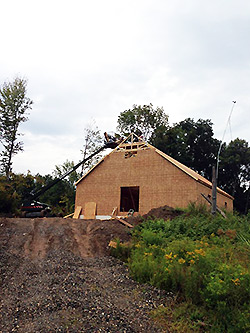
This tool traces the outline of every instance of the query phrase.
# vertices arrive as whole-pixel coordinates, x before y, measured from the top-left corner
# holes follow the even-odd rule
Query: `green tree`
[[[157,107],[154,109],[151,103],[148,105],[133,105],[133,108],[121,112],[118,118],[118,124],[117,129],[121,135],[125,135],[126,136],[133,132],[139,136],[142,135],[144,140],[148,141],[151,137],[154,132],[155,131],[160,128],[168,128],[168,116],[164,112],[163,108]]]
[[[23,143],[20,141],[18,141],[18,137],[21,135],[18,131],[19,125],[23,122],[27,121],[27,111],[30,109],[33,102],[26,96],[27,92],[26,90],[27,84],[27,80],[16,77],[13,82],[5,82],[2,86],[0,90],[0,141],[3,147],[3,150],[0,155],[1,157],[1,166],[2,170],[8,178],[12,169],[12,160],[14,155],[23,150]]]
[[[62,165],[57,165],[56,164],[55,169],[52,173],[53,177],[58,178],[62,177],[65,174],[69,172],[73,169],[75,165],[73,161],[66,160]],[[72,172],[64,179],[64,180],[68,182],[72,189],[75,189],[75,183],[80,177],[80,173],[76,170]]]
[[[35,190],[36,186],[36,177],[32,176],[29,172],[26,174],[17,174],[11,173],[8,178],[4,175],[0,175],[0,213],[5,214],[15,214],[19,211],[21,206],[25,199],[29,197],[31,191]]]
[[[75,198],[75,189],[76,191],[75,183],[80,177],[80,173],[77,169],[71,173],[52,188],[48,192],[47,199],[49,200],[49,204],[57,207],[55,212],[57,213],[70,214],[73,210]],[[55,166],[55,170],[52,172],[54,179],[62,177],[65,174],[69,172],[73,169],[75,165],[73,161],[66,160],[62,165]]]
[[[39,196],[38,200],[47,204],[52,208],[52,214],[60,215],[64,215],[74,212],[73,205],[74,207],[75,190],[67,179],[65,179],[60,181],[50,188],[45,192]],[[50,175],[43,176],[44,186],[46,186],[54,181],[56,178]]]
[[[210,119],[204,120],[200,119],[196,122],[190,118],[185,119],[185,120],[175,124],[171,127],[167,128],[161,127],[154,132],[152,136],[151,143],[156,147],[185,165],[193,169],[205,177],[211,180],[212,167],[216,162],[216,158],[219,147],[219,141],[215,139],[212,127],[212,123]]]
[[[34,176],[29,173],[25,174],[18,174],[10,173],[9,178],[4,175],[0,175],[0,214],[8,215],[19,214],[22,204],[32,199],[31,193],[35,194],[73,168],[74,164],[75,163],[67,161],[62,165],[56,166],[52,175],[47,175],[43,176],[39,174]],[[48,204],[52,209],[52,214],[61,215],[65,215],[74,211],[75,189],[74,183],[79,178],[79,174],[76,171],[50,188],[34,200]]]
[[[250,148],[247,141],[238,138],[227,144],[222,152],[219,165],[218,180],[218,185],[223,189],[235,197],[234,205],[237,210],[243,213],[247,213],[249,206],[249,197],[250,175]]]
[[[192,119],[188,118],[176,124],[169,128],[159,127],[153,134],[151,138],[151,143],[156,147],[185,165],[189,167],[205,177],[211,180],[212,170],[212,166],[217,164],[217,158],[220,142],[214,136],[211,120],[204,120],[200,119],[196,122]],[[247,142],[241,139],[236,139],[227,144],[223,143],[220,156],[218,186],[223,189],[235,198],[234,203],[235,209],[241,213],[247,213],[250,207],[250,192],[249,188],[250,180],[250,149]]]

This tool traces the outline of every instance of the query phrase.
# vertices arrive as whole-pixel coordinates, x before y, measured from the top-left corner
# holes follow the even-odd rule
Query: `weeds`
[[[203,332],[201,330],[219,332],[245,332],[250,331],[250,286],[249,249],[250,229],[249,216],[242,218],[238,216],[230,215],[226,220],[220,216],[212,217],[201,208],[197,211],[192,207],[184,215],[177,217],[171,221],[157,220],[148,220],[136,227],[133,233],[133,246],[120,249],[123,257],[127,256],[131,274],[138,282],[149,283],[155,286],[179,294],[179,303],[172,309],[160,309],[154,314],[155,318],[160,314],[168,319],[170,314],[176,325],[183,321],[185,310],[189,317],[187,332],[192,331]],[[173,331],[182,332],[176,328],[171,323]],[[179,318],[177,314],[180,310]]]

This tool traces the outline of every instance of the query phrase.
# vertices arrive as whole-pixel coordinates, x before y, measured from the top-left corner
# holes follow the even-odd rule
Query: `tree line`
[[[152,104],[147,105],[135,105],[130,109],[120,112],[117,121],[117,135],[126,136],[132,132],[142,137],[151,144],[165,153],[199,173],[211,181],[212,166],[216,164],[217,155],[221,142],[214,137],[213,125],[210,119],[195,119],[188,118],[178,123],[170,125],[167,115],[162,107],[154,108]],[[36,192],[74,167],[74,162],[66,160],[62,165],[56,166],[51,175],[33,175],[29,172],[25,174],[17,174],[12,172],[13,156],[23,150],[23,144],[19,139],[21,135],[19,131],[19,125],[23,122],[28,120],[28,111],[32,108],[33,101],[27,97],[27,80],[16,77],[13,82],[5,82],[0,89],[0,141],[2,148],[0,155],[0,213],[9,214],[17,213],[22,203],[31,192]],[[246,214],[250,207],[250,148],[246,140],[238,138],[228,143],[222,143],[219,165],[218,186],[235,197],[234,206],[237,211]],[[94,158],[60,182],[39,197],[39,201],[47,203],[52,206],[54,214],[65,214],[70,213],[74,210],[75,182],[82,175],[101,158],[100,154]],[[82,159],[94,152],[103,144],[101,133],[97,126],[93,124],[85,129],[83,147],[81,151]]]
[[[137,134],[144,137],[147,141],[157,148],[200,174],[211,181],[212,179],[212,167],[217,164],[217,156],[221,141],[214,137],[213,124],[210,119],[200,119],[196,120],[188,118],[171,126],[168,121],[168,117],[164,112],[163,108],[158,107],[154,109],[152,104],[142,106],[138,105],[134,105],[132,109],[121,112],[118,118],[118,131],[125,135],[133,131]],[[219,158],[218,179],[218,186],[234,197],[234,206],[237,211],[246,215],[250,207],[250,148],[248,143],[245,139],[236,138],[227,144],[223,141]]]

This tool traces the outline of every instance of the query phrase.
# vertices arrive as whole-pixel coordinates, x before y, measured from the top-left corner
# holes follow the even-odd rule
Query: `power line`
[[[229,124],[231,136],[232,139],[232,134],[230,121],[233,110],[236,103],[236,101],[232,101],[233,103],[228,119],[225,130],[223,134],[222,140],[221,140],[217,156],[216,170],[214,165],[213,167],[212,186],[212,213],[213,215],[216,213],[217,201],[217,190],[218,174],[219,162],[219,158],[221,150],[225,135],[228,126]]]
[[[226,125],[221,142],[219,148],[217,156],[217,160],[216,173],[216,178],[218,178],[218,172],[219,162],[219,158],[221,151],[221,150],[223,143],[227,128],[229,125],[231,137],[231,141],[232,139],[232,134],[231,125],[231,121],[230,123],[231,119],[232,113],[236,103],[236,101],[232,101],[233,104],[227,121]]]

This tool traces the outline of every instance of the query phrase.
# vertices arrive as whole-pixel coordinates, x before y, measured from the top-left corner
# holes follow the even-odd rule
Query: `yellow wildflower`
[[[201,248],[199,249],[195,249],[195,251],[196,253],[202,255],[200,256],[205,256],[205,253],[203,249]]]
[[[213,233],[212,232],[211,237],[215,237],[215,234]]]
[[[181,264],[185,263],[185,259],[181,258],[177,261]]]
[[[194,259],[190,260],[190,264],[194,264],[196,262],[193,260]]]
[[[235,278],[237,279],[232,279],[232,282],[236,285],[240,285],[240,281],[239,278]]]
[[[172,251],[170,254],[166,254],[165,257],[167,260],[173,259],[172,258]]]
[[[145,252],[144,255],[147,256],[151,256],[153,254],[151,253]]]

